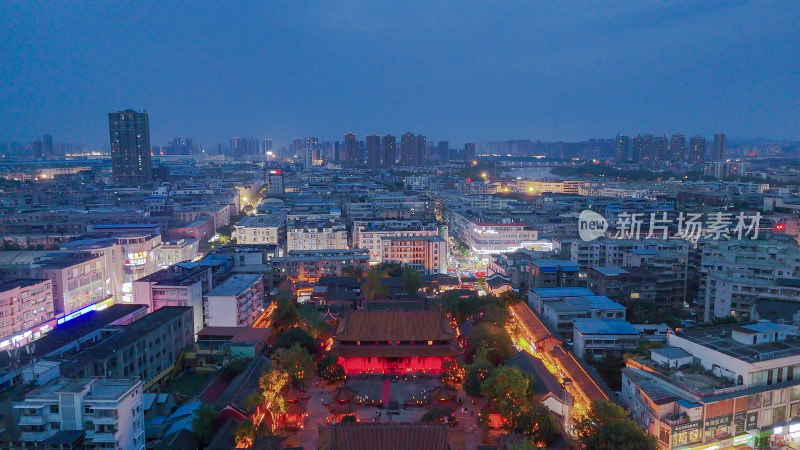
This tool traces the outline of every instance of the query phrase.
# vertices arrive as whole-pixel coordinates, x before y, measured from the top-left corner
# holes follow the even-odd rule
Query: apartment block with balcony
[[[537,259],[530,262],[527,267],[530,279],[530,288],[561,287],[586,287],[585,273],[580,273],[579,266],[576,262],[569,260],[561,260]]]
[[[159,262],[158,263],[161,268],[166,268],[171,266],[180,262],[189,261],[193,260],[198,257],[199,243],[199,239],[179,239],[174,241],[162,243]]]
[[[245,217],[234,226],[237,243],[242,244],[271,244],[282,245],[284,241],[285,231],[285,219],[283,215],[258,215]]]
[[[263,277],[258,274],[234,274],[204,296],[204,314],[206,326],[223,327],[249,327],[263,310],[264,292],[264,284]]]
[[[784,302],[788,305],[796,303],[800,306],[800,250],[793,241],[772,239],[761,240],[703,241],[701,257],[699,296],[705,302],[705,319],[710,320],[715,317],[733,316],[745,319],[750,318],[753,310],[761,302]],[[787,308],[786,320],[790,320],[792,312]]]
[[[52,280],[44,279],[19,279],[0,284],[0,341],[11,340],[14,344],[25,345],[31,338],[35,338],[34,333],[41,335],[41,326],[48,326],[44,331],[51,329],[56,324],[52,323],[55,316],[54,314]],[[0,344],[0,348],[7,347]]]
[[[656,288],[657,274],[648,270],[631,267],[624,268],[616,266],[597,266],[586,269],[588,287],[599,295],[603,295],[618,303],[629,306],[642,302],[647,303],[654,303],[657,295]]]
[[[286,251],[299,250],[303,251],[318,250],[323,250],[348,249],[348,235],[346,227],[339,223],[324,221],[318,221],[310,222],[306,220],[298,220],[288,223],[286,230]]]
[[[269,290],[276,287],[285,279],[295,287],[300,286],[312,287],[321,278],[325,276],[342,276],[346,268],[350,267],[359,268],[365,271],[369,268],[369,249],[351,249],[349,250],[305,251],[297,251],[287,252],[286,256],[274,258],[268,262],[268,271],[265,276]]]
[[[410,266],[423,275],[447,273],[448,249],[448,243],[439,236],[422,236],[418,237],[381,237],[382,262],[394,262]]]
[[[143,390],[149,390],[161,385],[179,362],[181,353],[194,343],[193,311],[190,307],[164,307],[126,325],[107,327],[99,341],[91,345],[85,344],[80,351],[49,358],[60,363],[61,376],[79,378],[94,376],[116,378],[138,377],[144,383]]]
[[[20,433],[20,441],[13,444],[14,448],[40,448],[43,443],[67,441],[72,442],[84,440],[86,448],[103,449],[145,450],[144,415],[142,404],[143,393],[142,382],[135,378],[119,379],[103,378],[58,378],[27,393],[23,401],[13,403],[13,408]]]
[[[366,249],[370,250],[370,264],[378,264],[382,262],[382,256],[381,239],[385,237],[440,236],[440,227],[435,224],[427,224],[419,220],[394,220],[386,219],[384,220],[360,221],[354,221],[352,241],[353,248]],[[446,227],[444,227],[445,233],[444,237],[446,240]]]
[[[203,296],[213,288],[212,272],[210,267],[203,265],[197,265],[190,268],[185,268],[177,265],[142,278],[133,282],[133,297],[135,303],[148,305],[150,311],[155,311],[166,306],[174,306],[191,307],[193,311],[194,333],[200,332],[204,325],[204,317]]]

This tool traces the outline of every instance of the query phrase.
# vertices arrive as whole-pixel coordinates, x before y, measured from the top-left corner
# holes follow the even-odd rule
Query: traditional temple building
[[[440,373],[444,362],[448,360],[454,360],[461,352],[457,339],[457,335],[450,322],[440,310],[435,311],[351,311],[339,323],[337,331],[334,335],[331,353],[338,356],[338,363],[343,367],[346,374],[373,373],[391,374],[410,373]]]

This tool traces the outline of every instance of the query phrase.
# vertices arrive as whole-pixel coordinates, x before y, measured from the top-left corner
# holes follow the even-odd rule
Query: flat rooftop
[[[248,216],[240,220],[236,225],[240,227],[278,227],[283,225],[284,221],[283,216],[265,215],[258,215],[254,216]]]
[[[784,340],[754,344],[744,344],[732,338],[732,331],[751,324],[728,324],[705,328],[699,327],[689,328],[676,336],[749,363],[786,357],[800,355],[800,336],[789,336]]]
[[[605,276],[616,276],[623,275],[631,273],[627,270],[617,266],[594,266],[589,268]]]
[[[115,304],[101,311],[93,311],[89,312],[58,326],[53,330],[34,342],[32,354],[38,357],[44,356],[78,340],[89,334],[109,326],[114,322],[138,311],[146,311],[148,306],[137,304]],[[9,359],[7,352],[0,352],[0,361]],[[27,356],[27,351],[23,350],[19,354]]]
[[[539,288],[531,289],[532,292],[539,297],[543,298],[562,297],[572,297],[595,296],[594,292],[587,288],[577,287],[555,287],[551,288]]]
[[[237,273],[232,275],[221,284],[205,295],[209,297],[220,296],[238,296],[262,279],[262,275],[256,274]]]
[[[639,333],[629,322],[621,320],[593,319],[574,319],[574,325],[575,329],[582,334],[623,335],[638,335]]]
[[[141,278],[135,281],[138,282],[148,282],[166,286],[184,286],[193,284],[199,281],[197,277],[208,270],[208,267],[196,266],[184,271],[179,271],[172,269],[162,269],[150,275]]]
[[[0,284],[0,292],[2,292],[13,289],[18,288],[22,288],[36,285],[43,282],[48,281],[44,279],[16,279]]]

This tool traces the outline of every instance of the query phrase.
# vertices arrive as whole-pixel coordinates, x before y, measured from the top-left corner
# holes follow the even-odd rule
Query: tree
[[[486,356],[491,363],[496,366],[512,356],[514,353],[513,345],[510,338],[504,329],[489,323],[479,323],[467,336],[467,340],[469,347],[466,355],[474,357],[478,348],[482,346],[488,350]]]
[[[457,361],[453,360],[446,360],[442,366],[442,380],[447,383],[452,384],[456,384],[461,383],[464,379],[466,372],[465,368],[458,365]]]
[[[202,403],[196,410],[192,422],[192,431],[200,440],[202,442],[207,444],[211,440],[215,433],[214,423],[217,417],[217,411],[210,405],[206,403]]]
[[[347,415],[343,417],[342,416],[341,423],[356,423],[357,421],[356,417],[353,415]]]
[[[282,394],[283,389],[288,385],[290,379],[287,371],[279,368],[270,368],[259,380],[259,386],[262,390],[262,394],[266,411],[270,414],[271,433],[275,433],[276,423],[276,415],[286,412],[286,403]]]
[[[601,359],[596,361],[595,367],[599,374],[612,390],[616,391],[621,389],[622,376],[621,371],[625,364],[624,360],[620,354],[616,352],[609,352]]]
[[[490,375],[481,384],[481,392],[484,397],[488,398],[495,411],[506,419],[511,429],[515,428],[520,414],[530,405],[529,397],[532,384],[532,377],[515,367],[509,366],[501,366],[492,371]]]
[[[364,274],[364,269],[360,266],[346,265],[342,270],[343,276],[352,276],[357,278],[361,278]]]
[[[275,346],[278,349],[282,348],[286,349],[290,348],[296,344],[298,344],[306,350],[310,354],[315,354],[317,349],[317,343],[315,339],[300,327],[293,327],[281,333]]]
[[[344,376],[344,371],[342,366],[337,362],[337,358],[332,355],[326,355],[317,362],[317,372],[321,378],[327,381],[332,382],[340,381]]]
[[[287,372],[292,382],[297,383],[305,380],[309,378],[313,365],[313,359],[306,350],[299,343],[295,343],[290,349],[280,348],[273,354],[272,359],[276,367]]]
[[[266,431],[263,420],[256,428],[252,418],[247,418],[238,423],[234,433],[235,441],[237,445],[244,445],[248,448],[252,447],[254,441],[256,436],[264,435]]]
[[[221,376],[230,381],[234,378],[239,374],[244,371],[245,365],[243,361],[237,358],[234,358],[227,361],[223,366],[221,370]]]
[[[487,358],[476,358],[466,371],[463,386],[466,393],[472,396],[479,396],[481,393],[481,385],[485,379],[489,377],[494,367],[492,363]]]
[[[521,413],[517,420],[516,427],[512,430],[516,433],[525,433],[533,442],[547,446],[553,443],[560,435],[561,431],[559,425],[550,412],[549,408],[541,403],[534,403],[531,408]]]
[[[312,304],[305,304],[299,306],[297,309],[304,322],[304,327],[308,334],[316,339],[323,338],[330,334],[330,328],[321,315]]]
[[[404,292],[408,293],[408,295],[412,298],[416,297],[417,294],[422,285],[421,278],[418,271],[409,265],[404,266],[402,271],[401,280]]]
[[[367,272],[365,283],[361,287],[367,300],[373,300],[386,295],[387,289],[385,285],[380,280],[385,276],[384,272],[378,269],[372,269]]]
[[[295,326],[299,323],[301,317],[297,309],[298,305],[296,299],[281,297],[279,297],[275,300],[277,305],[274,314],[274,318],[272,323],[273,329],[280,330],[285,330]]]
[[[510,291],[505,291],[500,294],[498,298],[502,302],[506,305],[512,305],[526,301],[526,299],[523,295],[512,290],[508,290]]]
[[[444,409],[435,409],[427,412],[420,418],[420,422],[444,422],[446,417],[449,423],[455,423],[455,417],[452,411]]]
[[[650,449],[655,450],[657,446],[656,438],[645,433],[638,424],[627,418],[627,414],[623,408],[606,400],[598,400],[593,402],[589,414],[575,421],[574,428],[578,444],[585,449],[620,449],[629,450]]]
[[[538,448],[531,439],[523,439],[520,443],[516,444],[509,444],[507,447],[508,450],[538,450]]]

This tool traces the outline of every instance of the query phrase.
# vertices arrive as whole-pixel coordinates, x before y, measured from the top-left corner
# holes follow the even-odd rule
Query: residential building
[[[716,317],[732,316],[745,319],[751,317],[752,311],[760,302],[775,301],[800,302],[800,250],[792,239],[774,239],[767,240],[708,240],[703,242],[701,255],[699,295],[705,306],[705,321]],[[787,321],[791,318],[787,310]]]
[[[574,318],[573,349],[576,356],[584,359],[588,353],[597,358],[601,358],[610,353],[622,353],[637,349],[639,345],[639,332],[629,322],[622,320],[616,320],[589,318]]]
[[[586,287],[585,273],[582,274],[577,263],[569,260],[558,260],[538,259],[529,262],[527,266],[527,270],[529,274],[529,288],[553,287]]]
[[[354,221],[352,242],[354,248],[365,249],[369,249],[370,261],[371,264],[379,264],[382,260],[382,255],[381,238],[387,237],[439,236],[443,230],[435,224],[425,224],[421,221],[417,220],[371,220],[369,221]],[[446,227],[444,233],[446,239]]]
[[[604,296],[591,295],[578,297],[567,297],[561,300],[543,302],[542,316],[552,328],[565,336],[571,336],[573,331],[575,319],[625,320],[626,308]]]
[[[286,256],[274,258],[268,262],[269,269],[265,276],[268,290],[274,288],[282,281],[287,280],[294,286],[313,286],[322,276],[342,276],[347,268],[358,268],[365,271],[369,268],[369,251],[365,249],[352,249],[348,250],[300,251],[287,252]]]
[[[448,255],[448,242],[438,236],[427,236],[407,237],[385,236],[381,238],[381,262],[395,262],[411,266],[421,274],[428,275],[438,273],[447,273]]]
[[[150,183],[152,178],[151,156],[148,113],[144,112],[137,112],[130,109],[116,113],[109,113],[109,127],[111,148],[112,170],[114,181],[121,184]]]
[[[205,324],[209,326],[226,327],[249,327],[263,310],[264,292],[264,282],[261,275],[255,274],[233,274],[226,280],[205,295],[204,300]]]
[[[649,303],[655,303],[657,296],[656,287],[657,273],[632,267],[624,268],[616,266],[599,266],[587,268],[587,287],[599,295],[607,296],[615,302],[630,306],[640,302]]]
[[[47,443],[48,439],[58,436],[65,438],[81,430],[87,447],[102,449],[109,448],[140,450],[145,449],[144,421],[142,403],[142,382],[136,378],[119,379],[103,378],[80,378],[76,379],[58,378],[25,394],[24,400],[13,404],[15,414],[19,413],[18,422],[21,435],[20,441],[24,446],[32,446],[37,443]],[[55,439],[51,441],[57,443],[63,440],[74,442],[75,435],[68,439]]]
[[[160,253],[159,267],[166,268],[180,262],[189,261],[193,260],[198,257],[199,243],[199,239],[179,239],[175,241],[167,242],[162,243]]]
[[[323,250],[348,249],[348,236],[346,227],[342,224],[328,221],[318,221],[296,220],[287,224],[286,231],[286,251],[301,250],[301,251],[312,250]]]
[[[191,307],[193,311],[194,334],[204,327],[204,317],[203,296],[210,291],[213,285],[211,270],[208,266],[198,265],[192,268],[187,269],[179,266],[175,266],[162,270],[133,282],[132,286],[133,298],[134,303],[147,305],[151,312],[167,306]]]
[[[138,377],[143,383],[143,390],[149,390],[161,386],[175,369],[181,358],[181,353],[194,343],[193,308],[168,306],[159,309],[127,325],[106,328],[101,339],[97,343],[87,344],[76,352],[47,359],[58,361],[61,376],[70,378],[97,377],[119,378]]]
[[[282,216],[268,215],[257,215],[253,216],[246,216],[234,226],[237,243],[242,244],[283,244],[285,229],[285,221]]]
[[[726,135],[723,133],[717,133],[714,137],[712,152],[712,159],[715,161],[725,161],[726,145]]]
[[[0,341],[9,340],[18,345],[24,345],[30,340],[36,339],[43,333],[53,328],[55,315],[53,300],[52,281],[47,279],[18,279],[0,284]]]

